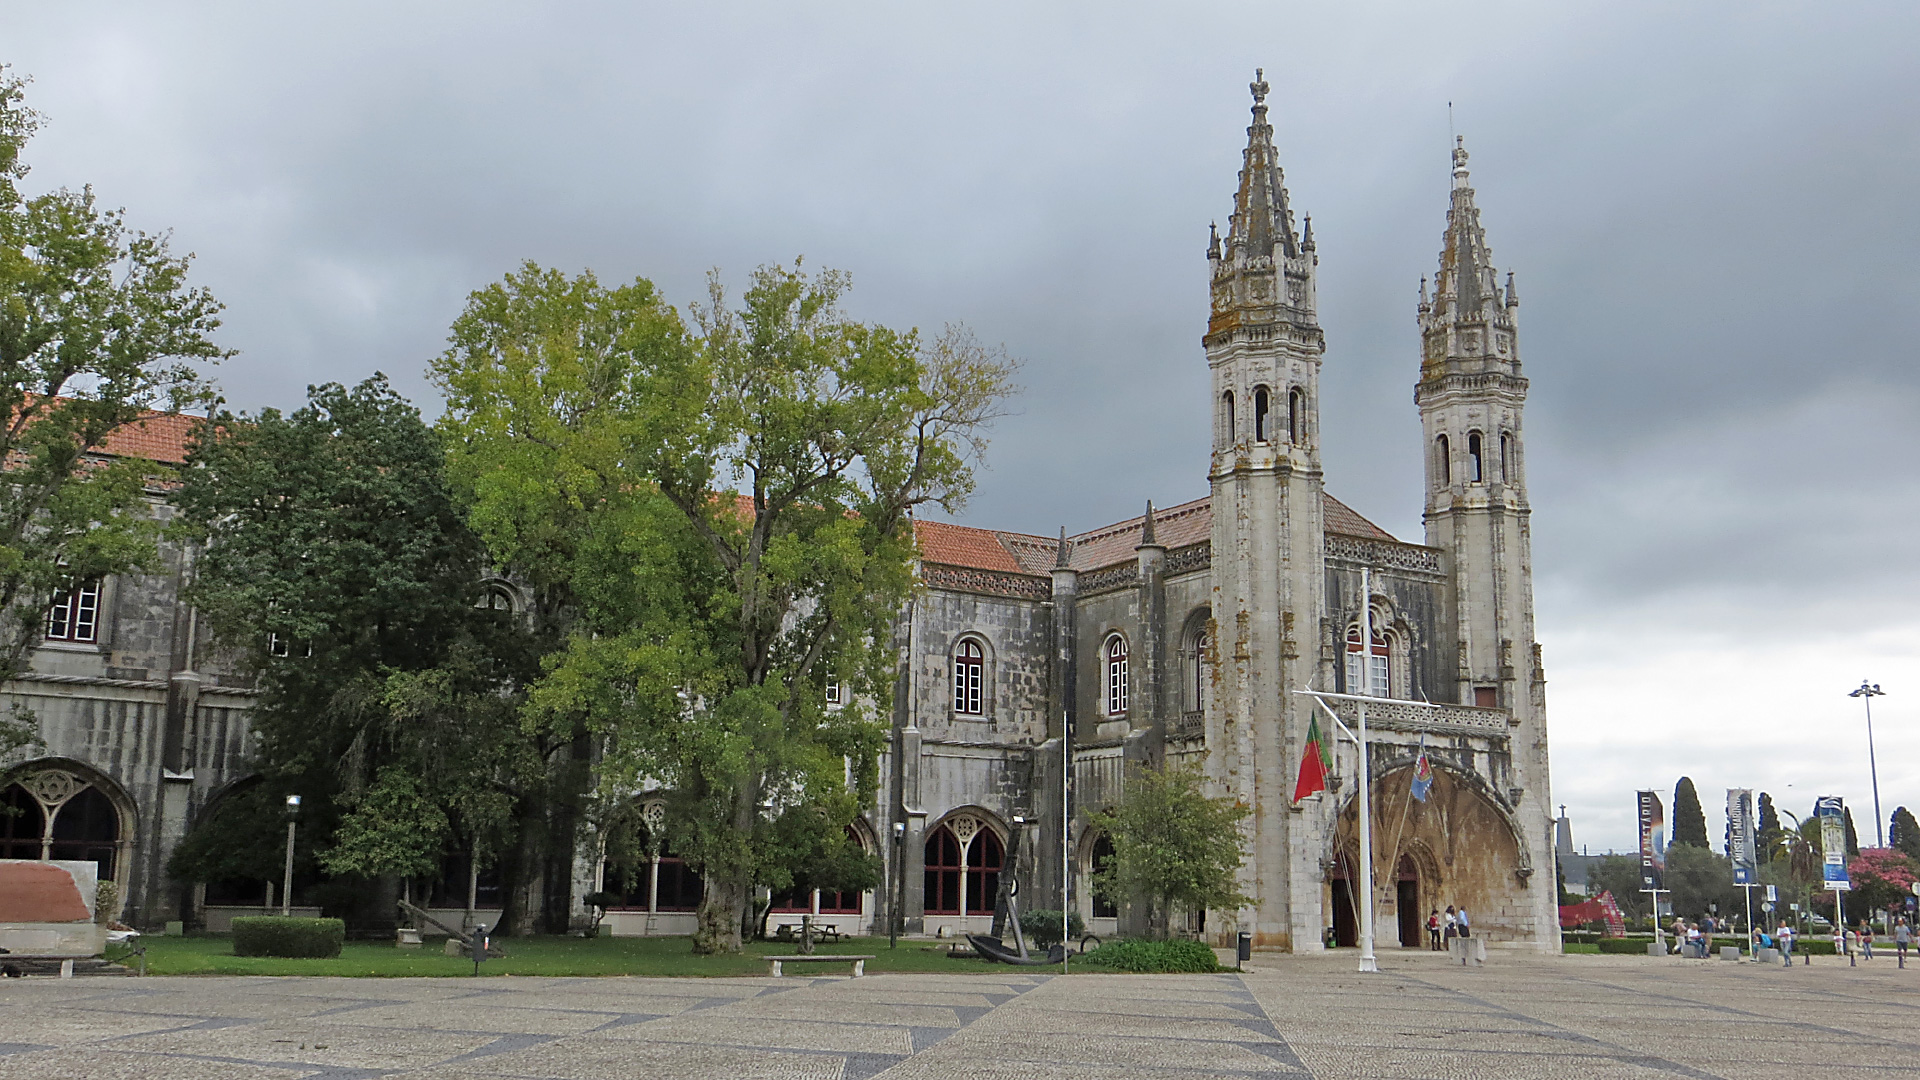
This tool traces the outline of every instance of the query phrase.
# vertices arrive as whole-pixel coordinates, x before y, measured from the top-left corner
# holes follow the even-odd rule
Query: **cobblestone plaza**
[[[1486,968],[1461,969],[1430,953],[1384,955],[1381,975],[1357,976],[1351,955],[1260,957],[1247,973],[1209,976],[885,975],[855,979],[391,979],[277,978],[26,979],[0,984],[0,1077],[13,1078],[536,1078],[694,1078],[828,1080],[871,1078],[1162,1077],[1391,1078],[1864,1077],[1920,1075],[1920,964],[1902,972],[1889,957],[1851,968],[1829,956],[1789,971],[1749,964],[1614,957],[1494,957]]]

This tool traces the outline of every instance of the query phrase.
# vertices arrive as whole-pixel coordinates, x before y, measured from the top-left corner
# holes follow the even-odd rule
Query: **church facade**
[[[1428,910],[1463,904],[1490,942],[1558,951],[1543,672],[1534,633],[1516,293],[1496,280],[1462,149],[1456,148],[1439,270],[1417,307],[1415,400],[1425,439],[1425,536],[1417,543],[1393,537],[1327,493],[1320,452],[1319,375],[1326,347],[1316,313],[1317,253],[1309,220],[1297,230],[1267,116],[1267,85],[1258,79],[1230,226],[1205,251],[1211,303],[1203,339],[1213,437],[1204,497],[1086,532],[1047,537],[922,521],[921,586],[899,617],[892,739],[876,800],[853,831],[886,862],[886,885],[865,894],[776,897],[771,923],[810,913],[854,931],[950,935],[988,930],[1006,877],[1026,908],[1059,908],[1063,889],[1099,933],[1140,928],[1141,913],[1095,898],[1088,879],[1110,847],[1088,816],[1117,802],[1130,764],[1197,764],[1214,790],[1248,805],[1242,910],[1185,913],[1185,930],[1224,945],[1243,929],[1262,947],[1307,951],[1353,942],[1358,926],[1357,749],[1336,739],[1331,789],[1294,802],[1293,787],[1317,705],[1301,688],[1431,702],[1433,706],[1369,705],[1376,930],[1379,945],[1422,944]],[[252,682],[211,655],[179,590],[192,573],[192,553],[171,550],[160,572],[101,583],[65,598],[27,677],[6,690],[36,713],[47,745],[0,782],[0,858],[91,858],[120,885],[129,920],[148,927],[182,916],[209,924],[271,900],[209,896],[165,880],[166,856],[213,799],[245,775]],[[688,933],[701,885],[667,850],[605,924],[613,934]],[[177,462],[187,435],[182,418],[157,418],[124,449]],[[584,836],[569,906],[585,920],[581,897],[610,882]],[[1437,773],[1426,801],[1410,798],[1411,768],[1423,749]],[[498,894],[478,885],[482,910],[452,914],[493,922]],[[1332,705],[1352,727],[1355,702]]]
[[[1462,149],[1456,148],[1439,272],[1418,303],[1415,399],[1427,446],[1424,542],[1397,540],[1327,493],[1319,447],[1319,375],[1326,347],[1315,309],[1316,250],[1309,219],[1297,230],[1267,116],[1265,81],[1258,81],[1229,231],[1208,243],[1211,308],[1203,341],[1214,418],[1208,496],[1089,532],[1052,538],[931,523],[921,525],[924,589],[904,615],[890,782],[871,835],[898,836],[892,885],[910,930],[953,933],[984,928],[1010,845],[1027,906],[1058,907],[1064,876],[1076,907],[1110,933],[1129,916],[1092,896],[1087,881],[1108,848],[1087,817],[1117,801],[1129,762],[1197,763],[1215,790],[1251,807],[1240,891],[1254,900],[1246,910],[1190,913],[1186,928],[1222,945],[1246,929],[1258,946],[1305,951],[1354,942],[1358,880],[1357,749],[1336,740],[1334,787],[1294,803],[1293,788],[1317,704],[1301,688],[1432,702],[1439,707],[1369,705],[1377,942],[1422,944],[1428,911],[1463,904],[1490,941],[1558,950],[1543,670],[1534,634],[1516,291],[1496,280]],[[1427,800],[1410,798],[1411,769],[1423,748],[1437,775]],[[1351,728],[1357,703],[1333,706]]]

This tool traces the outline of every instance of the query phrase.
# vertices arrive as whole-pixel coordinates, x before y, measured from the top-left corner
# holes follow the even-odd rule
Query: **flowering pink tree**
[[[1853,921],[1852,913],[1864,914],[1870,910],[1884,909],[1910,895],[1913,884],[1920,876],[1920,866],[1904,853],[1892,848],[1863,848],[1847,867],[1853,889],[1848,898],[1849,922]]]

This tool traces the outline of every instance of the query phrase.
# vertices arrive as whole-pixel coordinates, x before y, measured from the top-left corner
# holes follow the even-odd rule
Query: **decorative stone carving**
[[[78,776],[62,770],[48,769],[31,775],[19,783],[41,803],[49,815],[73,797],[89,786],[89,782]]]

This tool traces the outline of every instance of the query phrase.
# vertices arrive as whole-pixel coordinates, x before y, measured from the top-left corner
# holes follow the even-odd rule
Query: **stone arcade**
[[[884,933],[896,894],[909,934],[986,930],[1010,848],[1028,905],[1057,907],[1063,869],[1062,806],[1070,806],[1064,847],[1075,905],[1104,933],[1141,916],[1096,902],[1085,881],[1108,847],[1085,817],[1115,801],[1128,762],[1195,761],[1217,789],[1251,805],[1241,911],[1188,912],[1186,927],[1223,945],[1244,928],[1260,946],[1307,952],[1354,939],[1358,848],[1351,782],[1293,805],[1290,796],[1313,706],[1289,691],[1305,687],[1435,701],[1440,709],[1371,708],[1378,942],[1422,945],[1427,910],[1464,903],[1491,942],[1558,950],[1543,676],[1534,636],[1516,291],[1496,281],[1461,147],[1453,151],[1452,193],[1437,276],[1421,288],[1416,403],[1425,438],[1425,544],[1399,541],[1326,493],[1320,456],[1318,378],[1326,347],[1314,308],[1317,256],[1310,220],[1297,232],[1267,118],[1267,83],[1258,80],[1229,231],[1207,245],[1212,307],[1203,340],[1213,416],[1208,496],[1074,536],[1045,537],[921,522],[923,588],[901,615],[894,734],[878,799],[854,832],[887,859],[887,886],[868,894],[778,897],[774,924],[811,912],[846,929]],[[39,713],[50,750],[0,795],[26,812],[0,822],[0,857],[93,858],[123,886],[131,917],[151,924],[180,915],[179,891],[161,876],[166,852],[239,771],[248,691],[194,649],[194,616],[173,599],[190,559],[175,552],[173,573],[106,583],[84,600],[73,597],[28,679],[9,688]],[[606,922],[614,934],[689,932],[700,881],[668,853]],[[1409,771],[1422,740],[1439,774],[1428,802],[1409,801]],[[576,867],[573,909],[603,875],[591,856]],[[1072,739],[1071,790],[1062,794],[1063,737]],[[1338,773],[1354,776],[1354,749],[1338,744]],[[218,922],[222,907],[195,896],[199,917]],[[1361,605],[1371,606],[1372,640],[1360,641]],[[1371,568],[1372,596],[1359,595],[1362,568]]]

